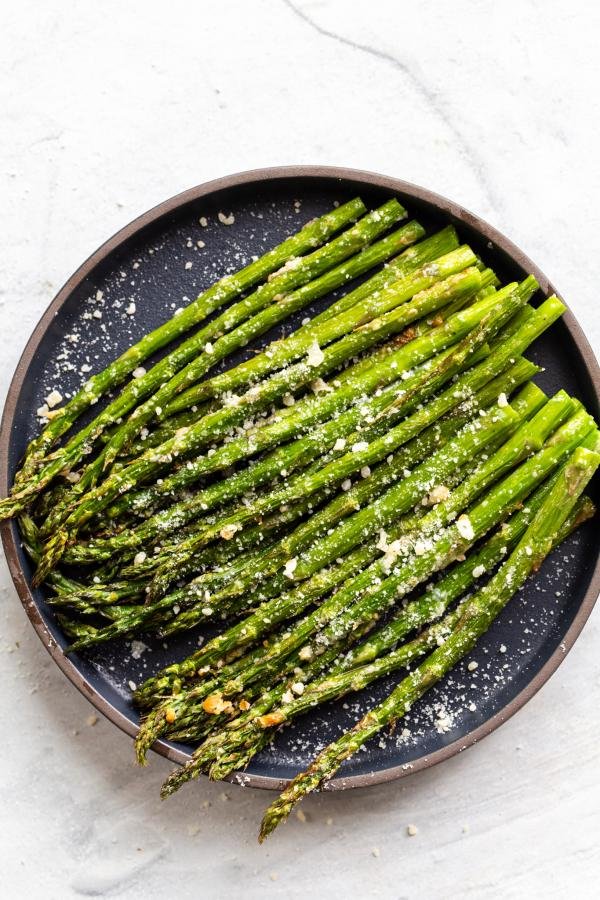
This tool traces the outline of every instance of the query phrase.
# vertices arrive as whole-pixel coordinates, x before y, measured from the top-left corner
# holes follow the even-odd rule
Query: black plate
[[[81,365],[98,369],[153,327],[227,271],[236,269],[314,216],[359,194],[368,206],[376,206],[395,194],[428,229],[454,222],[460,234],[504,280],[518,279],[533,271],[543,288],[538,297],[547,296],[555,290],[534,265],[515,247],[491,227],[457,205],[412,185],[373,174],[334,169],[292,168],[245,173],[196,188],[157,207],[121,231],[90,258],[66,284],[43,317],[28,344],[12,382],[2,422],[0,488],[4,496],[28,441],[38,430],[35,412],[53,386],[71,392],[82,382]],[[394,735],[375,740],[345,764],[331,787],[359,786],[401,776],[447,758],[486,734],[521,707],[552,673],[578,635],[596,599],[600,579],[596,525],[588,524],[571,537],[544,565],[537,577],[512,601],[468,659],[418,703]],[[197,644],[198,632],[164,642],[143,638],[148,647],[138,659],[126,640],[88,654],[64,657],[65,640],[40,590],[30,589],[31,565],[20,547],[15,523],[5,523],[1,532],[12,576],[31,621],[59,666],[99,710],[131,735],[137,730],[138,716],[131,703],[129,682],[138,683],[167,663],[184,656]],[[243,778],[250,785],[275,788],[308,763],[316,751],[350,725],[402,677],[400,673],[347,700],[321,708],[278,735],[271,748],[254,758]],[[598,365],[571,313],[538,341],[529,356],[546,369],[537,381],[549,393],[561,387],[581,399],[592,413],[598,415]],[[178,763],[188,759],[190,748],[161,741],[155,749]],[[217,211],[234,212],[235,223],[228,227],[217,221]],[[260,346],[281,332],[273,331],[252,346]],[[480,664],[474,673],[466,669],[473,658]],[[236,363],[253,351],[249,349],[229,362]],[[206,215],[209,225],[202,229],[198,217]],[[137,307],[134,316],[125,311],[131,302]],[[65,372],[64,350],[73,369]],[[332,301],[330,297],[314,306],[315,310]]]

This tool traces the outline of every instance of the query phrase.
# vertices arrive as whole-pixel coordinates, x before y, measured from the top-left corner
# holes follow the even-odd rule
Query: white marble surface
[[[272,164],[313,163],[348,165],[386,172],[437,189],[485,216],[522,246],[561,287],[598,351],[600,344],[598,228],[600,122],[598,114],[600,11],[587,0],[421,3],[284,0],[141,3],[20,0],[4,10],[0,41],[2,244],[0,256],[0,379],[2,395],[32,327],[61,283],[101,241],[143,210],[186,187],[226,173]],[[593,615],[576,647],[554,678],[525,709],[486,741],[433,771],[366,791],[314,797],[304,804],[308,821],[293,820],[262,849],[254,841],[266,794],[200,781],[164,805],[156,797],[168,764],[156,757],[146,772],[134,768],[130,741],[105,720],[89,725],[92,709],[51,663],[26,620],[3,564],[1,573],[0,704],[3,735],[0,751],[0,866],[3,897],[239,898],[285,897],[482,898],[593,897],[600,868],[600,792],[598,738],[600,694],[600,609]],[[418,825],[418,835],[406,836],[407,823]]]

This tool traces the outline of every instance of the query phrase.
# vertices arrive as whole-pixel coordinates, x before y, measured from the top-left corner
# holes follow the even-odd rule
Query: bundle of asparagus
[[[429,236],[416,220],[395,228],[408,214],[394,198],[370,213],[357,198],[315,220],[236,274],[227,276],[93,377],[57,412],[29,447],[10,496],[0,502],[0,519],[18,515],[23,540],[74,652],[121,637],[171,635],[210,623],[214,635],[196,651],[147,679],[133,696],[144,717],[135,745],[139,762],[159,737],[198,744],[188,764],[165,781],[163,797],[201,772],[220,779],[246,766],[280,728],[316,706],[368,687],[374,680],[417,664],[385,700],[330,746],[290,784],[264,817],[262,840],[304,795],[318,787],[373,735],[399,718],[466,654],[549,551],[595,512],[583,490],[600,462],[600,433],[580,403],[561,390],[550,399],[530,380],[540,370],[522,354],[565,310],[555,295],[534,308],[535,278],[504,286],[449,226]],[[271,342],[245,361],[212,375],[212,367],[317,299],[341,287],[345,292],[288,336]],[[110,391],[113,395],[91,422],[78,429],[79,417]],[[175,340],[174,347],[146,371],[138,367]]]

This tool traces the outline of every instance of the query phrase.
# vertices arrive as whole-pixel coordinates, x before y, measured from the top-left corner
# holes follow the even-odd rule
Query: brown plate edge
[[[9,492],[8,469],[8,452],[16,403],[27,370],[53,318],[71,293],[97,265],[142,229],[187,203],[224,189],[285,178],[334,178],[357,181],[395,193],[405,194],[426,202],[472,227],[502,250],[528,272],[535,275],[545,295],[555,290],[548,278],[519,248],[487,222],[457,203],[424,188],[392,177],[366,171],[326,166],[283,166],[250,170],[210,181],[180,193],[147,211],[120,230],[92,254],[67,281],[47,308],[30,337],[18,363],[9,387],[0,426],[0,493],[5,497]],[[600,559],[599,555],[586,593],[569,629],[552,655],[527,686],[497,714],[462,738],[433,753],[411,763],[380,770],[370,774],[334,778],[324,786],[324,790],[342,790],[373,785],[397,779],[441,763],[471,746],[494,731],[523,707],[554,673],[573,646],[592,610],[600,591]],[[64,674],[98,710],[127,734],[134,737],[139,729],[92,687],[54,640],[43,621],[18,560],[17,542],[11,521],[0,523],[0,533],[9,570],[21,602],[42,643]],[[590,345],[574,315],[568,308],[562,319],[584,359],[597,399],[600,404],[600,368]],[[235,772],[227,781],[263,789],[280,790],[288,783],[285,779]],[[156,752],[173,762],[182,765],[189,761],[190,755],[161,740],[152,747]]]

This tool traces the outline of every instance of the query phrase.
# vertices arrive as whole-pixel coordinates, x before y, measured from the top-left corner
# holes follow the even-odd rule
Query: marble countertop
[[[93,248],[139,213],[182,189],[226,173],[275,164],[310,163],[345,165],[389,173],[455,198],[493,223],[532,256],[560,288],[598,352],[600,346],[598,229],[600,225],[600,123],[594,92],[600,78],[600,8],[584,1],[538,0],[400,4],[393,0],[351,5],[340,0],[225,0],[81,4],[71,0],[23,1],[6,10],[0,42],[2,241],[0,260],[0,390],[3,397],[25,340],[57,289]],[[201,781],[162,805],[157,790],[169,767],[157,756],[146,771],[133,764],[131,741],[95,712],[54,666],[28,624],[3,562],[0,573],[0,708],[4,729],[0,758],[3,897],[235,898],[372,897],[395,899],[596,897],[600,857],[600,793],[598,735],[600,696],[600,609],[596,610],[564,665],[527,707],[481,744],[438,768],[369,790],[313,796],[303,805],[307,821],[293,819],[260,849],[255,832],[267,794]]]

